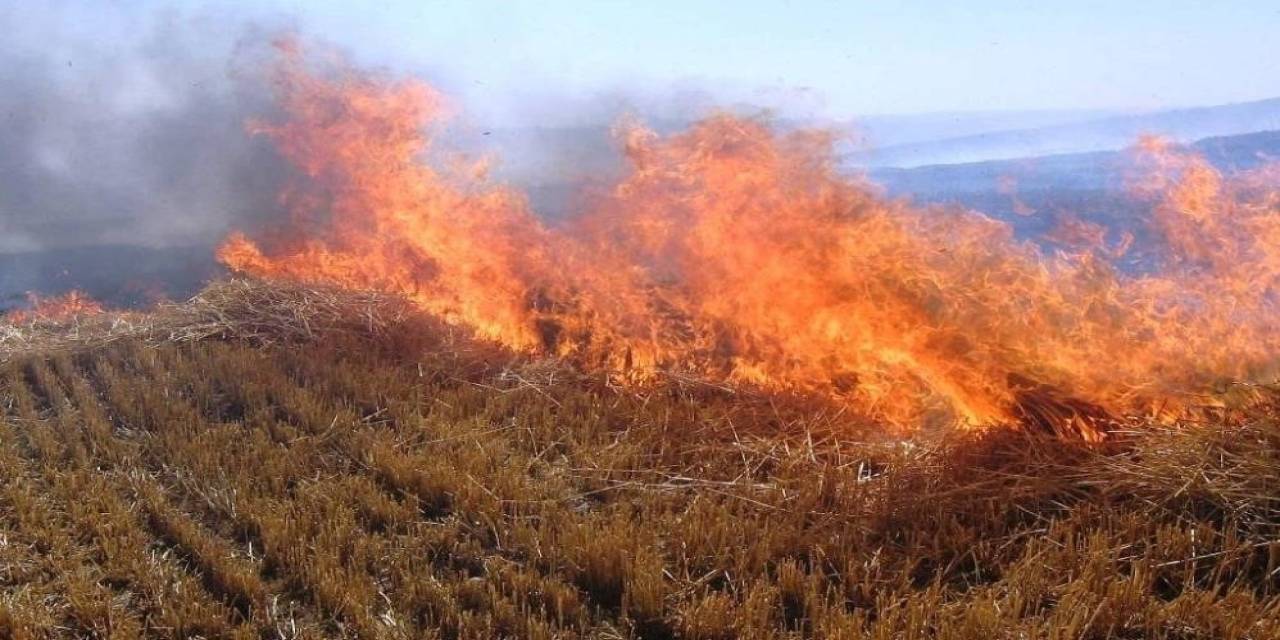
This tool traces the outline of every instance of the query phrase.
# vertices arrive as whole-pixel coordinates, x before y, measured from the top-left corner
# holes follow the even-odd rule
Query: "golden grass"
[[[192,341],[212,338],[249,340],[264,344],[282,341],[310,340],[327,333],[357,331],[375,335],[401,323],[411,314],[410,306],[398,298],[375,292],[350,291],[326,287],[239,278],[213,282],[191,299],[181,303],[165,303],[147,312],[117,311],[74,315],[69,318],[50,319],[34,316],[13,322],[0,315],[0,361],[27,354],[101,346],[120,340],[135,339],[151,343]]]
[[[85,319],[71,338],[54,327],[22,327],[0,370],[0,637],[541,638],[1280,638],[1280,397],[1260,387],[1198,424],[1141,427],[1101,447],[1014,430],[893,439],[837,410],[673,378],[636,391],[476,345],[377,296],[242,282],[221,283],[192,301],[121,325],[111,318]]]

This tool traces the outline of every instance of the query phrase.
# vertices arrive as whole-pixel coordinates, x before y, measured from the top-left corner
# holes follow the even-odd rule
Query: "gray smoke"
[[[215,17],[189,18],[161,15],[127,18],[122,24],[108,25],[97,39],[79,39],[65,27],[46,26],[14,7],[0,14],[5,33],[24,33],[26,37],[0,44],[0,228],[0,250],[25,251],[72,246],[115,244],[159,246],[207,244],[230,228],[271,214],[275,191],[285,169],[266,140],[246,135],[245,120],[268,113],[270,102],[261,82],[241,66],[255,34],[251,27],[230,25]]]
[[[256,63],[266,54],[267,30],[221,15],[162,12],[91,11],[72,5],[0,7],[0,31],[14,36],[0,42],[0,301],[28,289],[57,291],[80,286],[111,298],[126,290],[178,283],[182,290],[214,269],[211,249],[230,228],[253,228],[280,214],[275,195],[288,171],[267,140],[246,134],[246,120],[271,115],[270,96]]]

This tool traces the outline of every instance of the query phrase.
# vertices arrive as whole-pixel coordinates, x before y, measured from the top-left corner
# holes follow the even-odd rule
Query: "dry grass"
[[[0,362],[26,354],[99,347],[116,341],[133,339],[155,344],[166,342],[187,342],[212,338],[248,340],[263,344],[285,341],[313,340],[322,335],[337,332],[358,332],[376,336],[393,326],[401,325],[412,314],[410,306],[397,298],[374,292],[348,291],[327,287],[263,281],[242,278],[215,282],[186,302],[167,303],[147,312],[115,312],[82,314],[51,320],[35,315],[8,322],[0,315]]]
[[[377,296],[231,281],[153,316],[86,319],[77,329],[31,326],[11,330],[0,373],[0,637],[713,638],[1280,638],[1280,398],[1256,388],[1202,424],[1141,428],[1104,448],[1014,431],[890,439],[836,409],[728,390],[677,377],[634,393],[545,363],[527,363],[465,340]]]

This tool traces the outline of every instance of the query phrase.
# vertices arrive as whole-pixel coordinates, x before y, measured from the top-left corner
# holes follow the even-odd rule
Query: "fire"
[[[61,323],[70,321],[82,316],[104,313],[104,307],[85,293],[77,290],[72,290],[61,295],[45,297],[35,293],[27,293],[28,308],[9,312],[2,319],[11,324],[21,324],[37,321]]]
[[[775,389],[826,394],[891,424],[908,427],[932,420],[975,426],[1010,421],[1046,421],[1097,437],[1105,417],[1179,404],[1179,398],[1225,380],[1253,380],[1269,374],[1280,344],[1275,285],[1280,281],[1280,218],[1270,169],[1227,179],[1201,159],[1155,141],[1144,141],[1133,192],[1150,203],[1152,232],[1164,239],[1159,271],[1128,276],[1111,263],[1128,246],[1105,247],[1105,230],[1079,225],[1063,232],[1074,249],[1050,254],[1014,236],[1007,225],[977,213],[885,199],[870,182],[838,173],[830,135],[819,131],[779,132],[765,122],[726,115],[713,116],[665,138],[631,123],[617,132],[629,165],[626,175],[569,223],[552,227],[535,216],[523,195],[434,150],[427,132],[444,114],[442,97],[420,82],[357,72],[339,62],[315,65],[288,43],[275,77],[284,119],[254,128],[272,139],[304,177],[283,196],[294,218],[267,240],[233,234],[218,252],[229,268],[261,275],[400,292],[425,310],[519,351],[558,356],[636,382],[669,368]]]

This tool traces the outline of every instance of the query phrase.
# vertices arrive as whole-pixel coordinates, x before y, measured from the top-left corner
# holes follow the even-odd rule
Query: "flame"
[[[72,290],[63,294],[45,297],[30,291],[27,295],[29,308],[7,312],[2,319],[11,324],[23,324],[36,321],[60,323],[70,321],[82,316],[99,314],[105,311],[104,306],[80,290]]]
[[[1018,420],[1070,422],[1088,437],[1099,437],[1098,416],[1148,411],[1223,380],[1251,380],[1270,373],[1280,339],[1275,303],[1280,264],[1280,228],[1272,169],[1227,179],[1200,158],[1153,139],[1141,141],[1133,191],[1152,211],[1151,228],[1165,241],[1160,271],[1126,276],[1111,263],[1128,245],[1107,249],[1104,230],[1077,223],[1068,235],[1075,249],[1051,254],[1014,237],[1008,226],[977,213],[886,199],[866,180],[838,173],[830,134],[818,131],[779,132],[765,122],[717,114],[667,138],[630,123],[616,132],[628,162],[627,173],[571,222],[552,228],[534,215],[523,195],[434,150],[426,132],[446,114],[441,96],[420,82],[359,72],[334,59],[317,64],[287,42],[275,78],[283,120],[253,127],[271,138],[304,177],[282,196],[293,219],[274,236],[257,239],[234,233],[218,252],[230,268],[267,277],[317,281],[400,292],[423,309],[518,351],[554,355],[637,382],[666,368],[769,388],[826,394],[888,423],[906,427],[939,420],[973,426]]]

